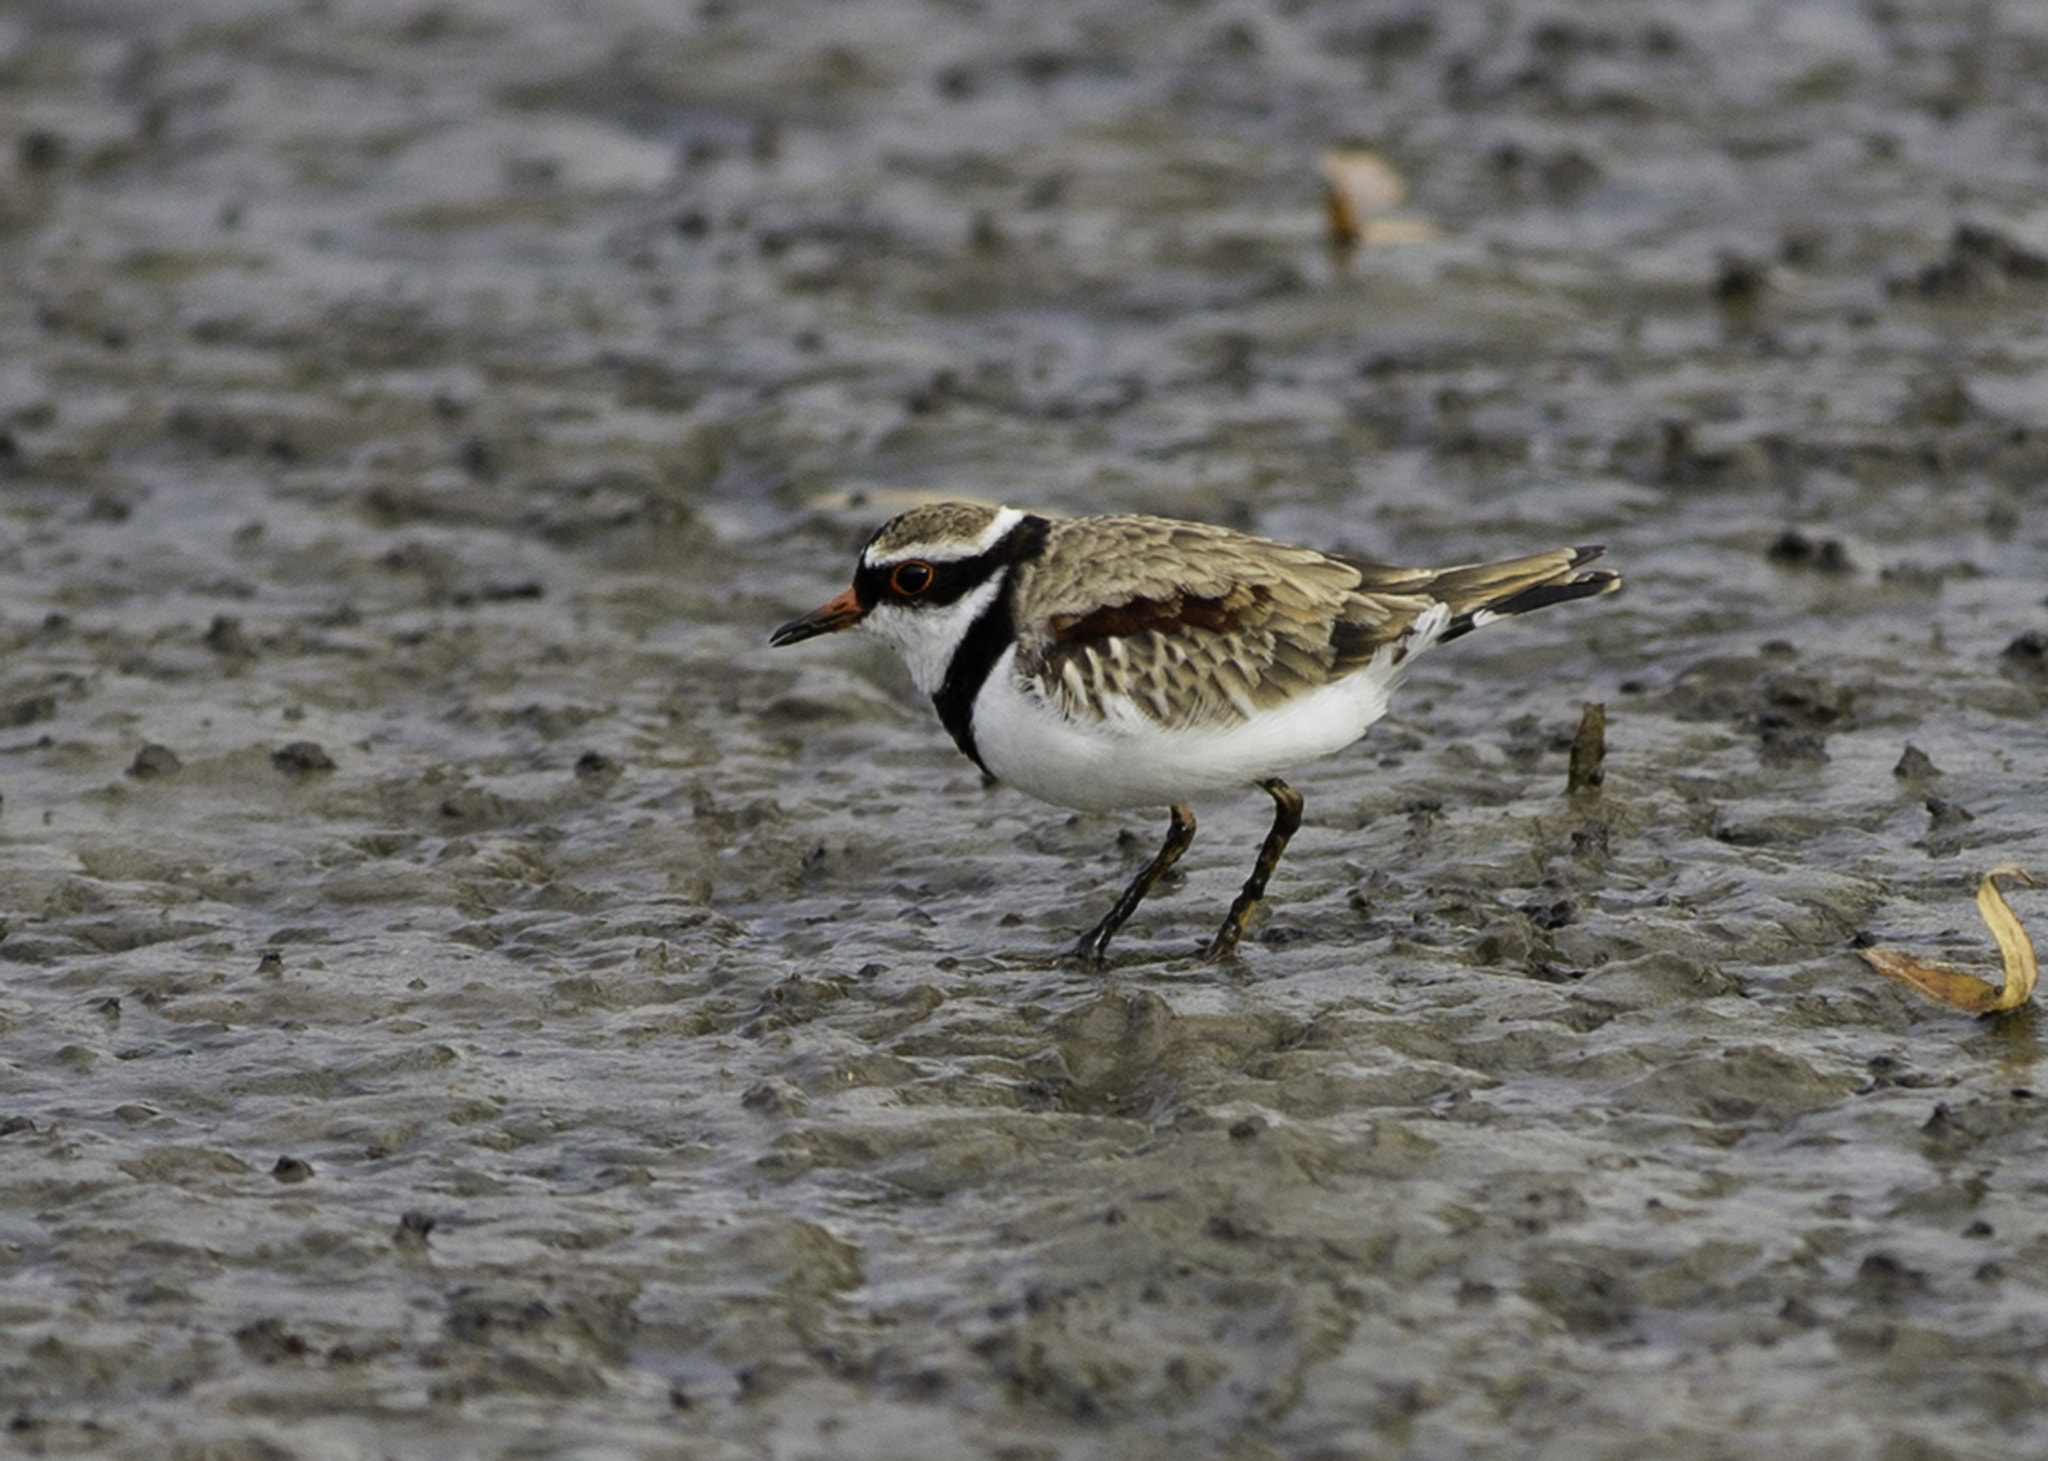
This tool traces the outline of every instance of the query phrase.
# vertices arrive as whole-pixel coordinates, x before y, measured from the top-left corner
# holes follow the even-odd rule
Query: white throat
[[[931,697],[940,689],[958,648],[975,621],[1002,591],[1010,570],[1007,565],[951,605],[921,607],[887,603],[878,604],[860,621],[860,628],[884,638],[898,650],[919,692]]]

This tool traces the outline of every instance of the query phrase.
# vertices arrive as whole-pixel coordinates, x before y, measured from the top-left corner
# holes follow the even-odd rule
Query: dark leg
[[[1273,778],[1258,784],[1272,796],[1276,806],[1275,819],[1257,859],[1251,875],[1234,901],[1221,928],[1202,953],[1204,961],[1216,961],[1233,955],[1252,913],[1263,897],[1268,881],[1293,834],[1299,829],[1303,805],[1302,796],[1281,779]]]
[[[1194,839],[1196,824],[1191,808],[1185,804],[1171,807],[1169,826],[1164,844],[1151,862],[1129,885],[1103,920],[1078,941],[1071,956],[1093,964],[1101,962],[1107,945],[1163,875],[1174,866]]]

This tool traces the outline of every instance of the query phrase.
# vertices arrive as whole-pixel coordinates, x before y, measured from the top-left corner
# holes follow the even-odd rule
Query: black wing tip
[[[1568,579],[1527,589],[1506,599],[1487,606],[1495,615],[1506,616],[1528,612],[1553,605],[1602,595],[1620,590],[1623,583],[1622,575],[1615,570],[1599,569],[1576,574]]]
[[[1462,637],[1484,622],[1492,622],[1560,604],[1607,594],[1620,589],[1623,582],[1621,574],[1612,570],[1592,570],[1564,580],[1535,585],[1505,598],[1453,617],[1438,642],[1446,642]]]

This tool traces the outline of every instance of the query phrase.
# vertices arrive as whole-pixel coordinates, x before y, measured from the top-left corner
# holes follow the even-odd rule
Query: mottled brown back
[[[1453,633],[1471,627],[1471,615],[1483,609],[1520,613],[1516,597],[1552,588],[1544,603],[1606,591],[1619,583],[1612,575],[1568,576],[1597,550],[1560,550],[1494,564],[1423,570],[1352,564],[1306,549],[1209,526],[1141,516],[1114,516],[1054,521],[1042,556],[1017,566],[1015,612],[1020,639],[1019,670],[1071,715],[1100,717],[1107,697],[1123,693],[1148,717],[1168,727],[1227,726],[1364,667],[1382,653],[1405,654],[1401,643],[1417,620],[1439,601],[1449,606]]]

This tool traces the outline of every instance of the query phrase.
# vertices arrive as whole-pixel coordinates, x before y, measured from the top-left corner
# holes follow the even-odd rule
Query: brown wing
[[[1369,660],[1376,648],[1398,640],[1433,600],[1399,592],[1361,592],[1361,569],[1318,553],[1209,526],[1140,516],[1056,522],[1045,554],[1022,569],[1017,586],[1020,629],[1027,631],[1018,668],[1070,714],[1100,718],[1108,699],[1125,696],[1149,717],[1166,726],[1229,725],[1324,683]],[[1086,554],[1076,552],[1074,534],[1089,545]]]
[[[1100,719],[1110,699],[1125,697],[1151,719],[1171,728],[1228,725],[1364,667],[1392,646],[1396,655],[1417,619],[1440,601],[1451,609],[1445,637],[1460,635],[1492,613],[1513,613],[1619,586],[1612,574],[1568,575],[1599,550],[1563,550],[1495,564],[1426,570],[1349,563],[1309,550],[1204,525],[1133,516],[1054,522],[1045,554],[1021,567],[1016,588],[1020,638],[1019,671],[1070,714]]]

